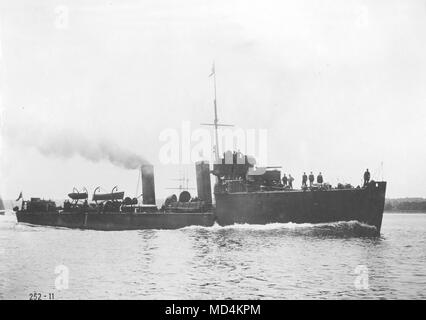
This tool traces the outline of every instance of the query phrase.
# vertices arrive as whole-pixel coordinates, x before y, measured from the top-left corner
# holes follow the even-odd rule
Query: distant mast
[[[233,125],[225,124],[219,124],[219,122],[217,114],[217,100],[216,83],[216,79],[215,64],[213,61],[212,70],[212,71],[209,77],[213,76],[214,84],[214,123],[212,124],[201,124],[203,125],[214,126],[215,132],[215,143],[214,148],[215,158],[215,162],[218,163],[219,159],[219,146],[218,131],[218,127],[221,126],[233,127]]]

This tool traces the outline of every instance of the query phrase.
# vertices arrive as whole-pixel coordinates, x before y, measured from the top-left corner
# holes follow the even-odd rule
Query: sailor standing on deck
[[[286,187],[287,185],[288,178],[287,177],[285,173],[284,174],[282,180],[283,186]]]
[[[291,175],[290,173],[289,175],[288,182],[290,190],[291,189],[293,189],[293,185],[292,184],[294,180],[294,179]]]
[[[309,177],[310,186],[311,188],[314,182],[314,176],[311,170]]]
[[[369,183],[370,179],[370,173],[368,169],[369,168],[367,168],[364,174],[364,187]]]
[[[304,171],[302,178],[302,187],[306,187],[307,185],[307,176],[305,172]]]
[[[321,185],[322,185],[323,181],[323,178],[321,172],[320,172],[317,177],[317,183]]]

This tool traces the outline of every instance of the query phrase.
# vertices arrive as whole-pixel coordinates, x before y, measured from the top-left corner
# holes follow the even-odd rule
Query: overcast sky
[[[93,162],[71,152],[53,153],[40,147],[51,135],[59,145],[109,143],[130,154],[136,154],[155,164],[157,196],[163,197],[174,191],[165,188],[178,186],[182,170],[194,177],[194,166],[166,165],[160,163],[159,154],[162,144],[158,137],[167,128],[180,130],[183,121],[190,121],[193,130],[200,128],[199,124],[212,121],[213,82],[209,77],[212,61],[216,62],[219,120],[244,129],[268,129],[267,159],[270,165],[282,165],[284,172],[294,175],[299,186],[302,171],[322,171],[326,181],[359,184],[365,168],[369,168],[374,179],[383,177],[388,181],[387,197],[426,196],[426,0],[340,1],[255,1],[239,0],[207,1],[201,0],[157,1],[42,1],[43,5],[28,1],[2,0],[1,4],[0,29],[1,123],[2,127],[0,193],[4,199],[14,199],[22,189],[24,196],[62,198],[75,187],[93,189],[99,185],[108,191],[115,185],[135,196],[139,173],[105,161]]]

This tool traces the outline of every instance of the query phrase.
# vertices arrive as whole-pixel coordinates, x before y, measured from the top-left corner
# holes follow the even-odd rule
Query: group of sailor
[[[289,174],[288,178],[284,172],[282,179],[282,183],[284,187],[289,187],[287,188],[293,189],[293,184],[294,178]],[[305,172],[304,171],[302,178],[302,188],[308,187],[307,186],[308,176],[307,176]],[[313,173],[311,172],[309,176],[309,181],[311,187],[314,184],[315,178]],[[319,184],[323,184],[323,177],[321,173],[322,172],[320,172],[317,177],[317,183]]]
[[[305,172],[303,173],[302,178],[302,188],[307,188],[307,183],[309,179],[309,186],[312,187],[314,183],[315,179],[313,172],[311,171],[308,177]],[[293,189],[293,184],[294,178],[289,174],[288,178],[284,172],[282,179],[282,183],[284,187],[288,187],[287,186],[291,189]],[[370,179],[370,173],[368,169],[367,168],[364,174],[364,187],[369,183]],[[321,171],[317,176],[316,181],[317,179],[317,184],[322,185],[323,183],[323,177]]]
[[[315,179],[313,172],[311,171],[308,178],[305,171],[303,174],[302,179],[302,188],[306,188],[308,179],[309,179],[309,186],[312,187],[314,183]],[[321,171],[317,176],[317,183],[321,185],[322,183],[323,185],[323,177],[321,173]]]
[[[282,183],[284,187],[288,187],[287,186],[291,189],[293,189],[293,183],[294,179],[291,175],[290,173],[288,177],[287,177],[285,173],[284,174],[282,178]]]

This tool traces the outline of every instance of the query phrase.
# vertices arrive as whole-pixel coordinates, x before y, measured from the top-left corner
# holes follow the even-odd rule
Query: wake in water
[[[289,222],[291,223],[272,223],[263,225],[255,224],[237,224],[226,226],[221,226],[216,223],[211,227],[195,226],[191,226],[180,229],[182,230],[203,230],[217,232],[227,230],[244,231],[273,232],[274,234],[278,233],[320,237],[336,237],[340,238],[345,237],[377,237],[377,232],[376,227],[372,226],[356,221],[340,221],[338,222],[313,224],[309,223],[304,223],[300,224]]]
[[[356,221],[341,221],[337,222],[313,224],[309,223],[304,223],[300,224],[294,223],[272,223],[263,225],[255,224],[237,224],[225,226],[221,226],[216,223],[212,227],[196,226],[190,226],[179,229],[183,231],[200,230],[208,232],[222,232],[226,231],[249,232],[255,232],[266,233],[276,235],[283,234],[292,235],[320,237],[334,237],[338,238],[355,237],[377,237],[377,231],[375,227]],[[73,229],[64,228],[41,226],[35,226],[17,223],[16,217],[13,213],[9,212],[4,216],[0,216],[0,230],[13,228],[19,230],[30,230],[35,231],[39,229],[50,228],[68,230]],[[147,230],[130,230],[128,231],[118,231],[121,232],[142,232]],[[150,231],[162,231],[167,232],[168,230],[155,229]]]

